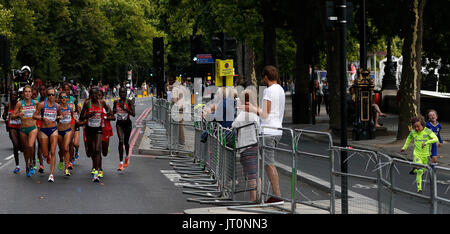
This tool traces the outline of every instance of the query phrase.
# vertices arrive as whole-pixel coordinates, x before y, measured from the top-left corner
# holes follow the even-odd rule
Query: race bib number
[[[24,106],[22,109],[22,113],[25,115],[22,117],[27,118],[32,118],[34,113],[36,109],[35,110],[35,106]]]
[[[56,121],[57,114],[57,110],[55,109],[46,109],[44,112],[44,118],[49,119],[47,120],[54,122],[52,121]]]
[[[118,104],[117,111],[117,120],[124,120],[128,119],[128,115],[129,115],[127,111],[126,111],[119,105]]]
[[[60,123],[67,124],[71,122],[72,118],[70,112],[65,112],[63,113],[63,117],[60,121]]]
[[[19,118],[15,119],[11,119],[11,113],[9,113],[9,124],[14,125],[20,125],[21,123],[21,119]]]
[[[100,127],[101,125],[101,113],[96,113],[95,116],[88,119],[88,126],[91,127]]]
[[[128,118],[128,113],[124,112],[126,113],[122,112],[118,112],[117,115],[117,120],[127,120]]]

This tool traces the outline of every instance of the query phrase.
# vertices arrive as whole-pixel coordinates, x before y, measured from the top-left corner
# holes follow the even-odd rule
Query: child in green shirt
[[[430,156],[431,148],[431,144],[438,142],[438,138],[433,132],[433,131],[425,127],[426,125],[424,118],[422,116],[412,117],[411,122],[413,129],[408,136],[404,145],[401,150],[402,153],[408,148],[410,142],[414,139],[414,149],[413,158],[414,162],[426,165],[428,164],[428,157]],[[417,192],[422,193],[422,176],[425,172],[425,168],[418,168],[413,170],[416,174]]]

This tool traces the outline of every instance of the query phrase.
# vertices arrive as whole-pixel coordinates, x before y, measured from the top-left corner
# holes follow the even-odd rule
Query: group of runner
[[[115,100],[112,108],[103,100],[105,96],[103,91],[97,87],[92,87],[89,92],[89,97],[83,103],[82,107],[78,103],[78,99],[72,95],[72,86],[68,83],[64,83],[59,93],[55,88],[42,85],[37,89],[27,85],[20,90],[10,92],[10,101],[5,106],[5,110],[2,116],[6,123],[7,130],[13,146],[14,155],[16,166],[13,172],[20,173],[19,158],[19,151],[23,152],[26,168],[26,176],[29,177],[35,174],[37,169],[39,173],[44,173],[44,160],[50,165],[49,182],[54,182],[54,178],[56,163],[56,147],[59,147],[59,158],[58,169],[64,172],[64,176],[71,176],[70,170],[74,169],[73,165],[79,157],[78,149],[79,147],[80,129],[83,128],[83,137],[85,145],[86,156],[92,159],[92,181],[99,182],[103,177],[102,156],[107,157],[109,150],[109,140],[113,133],[111,121],[116,121],[116,128],[119,141],[119,166],[117,170],[121,171],[129,165],[129,140],[132,127],[130,116],[135,116],[134,101],[127,98],[127,91],[124,87],[119,90],[119,100]],[[126,156],[123,161],[124,147]],[[39,161],[39,169],[36,162]]]

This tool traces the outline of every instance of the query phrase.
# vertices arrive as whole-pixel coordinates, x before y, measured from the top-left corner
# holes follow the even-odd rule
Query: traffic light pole
[[[341,138],[341,146],[345,148],[347,145],[347,105],[346,101],[347,91],[347,82],[348,84],[346,73],[346,23],[347,25],[346,16],[346,12],[347,4],[346,0],[342,0],[337,4],[337,9],[339,9],[339,13],[340,34],[341,38],[340,51],[340,89],[341,97],[340,101],[341,109],[341,132],[340,130]],[[341,210],[342,214],[348,214],[348,180],[347,176],[341,176]],[[341,173],[348,173],[347,160],[347,153],[344,149],[341,153],[340,163],[341,165]]]

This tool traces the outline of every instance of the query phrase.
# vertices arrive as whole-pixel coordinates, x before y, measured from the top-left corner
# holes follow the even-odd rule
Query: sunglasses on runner
[[[47,94],[47,96],[55,96],[55,94]]]
[[[67,99],[69,97],[67,96],[61,96],[61,98]]]

